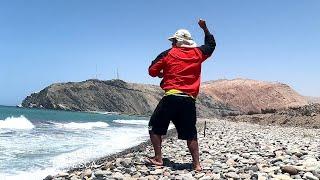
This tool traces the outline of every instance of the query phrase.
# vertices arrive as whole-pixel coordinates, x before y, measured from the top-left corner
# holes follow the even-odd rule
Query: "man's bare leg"
[[[154,149],[155,155],[154,157],[149,159],[150,160],[152,164],[156,165],[161,166],[163,165],[162,154],[161,149],[162,139],[161,135],[154,134],[151,130],[150,133],[150,138]]]
[[[201,171],[202,170],[199,159],[199,151],[198,140],[196,139],[192,140],[187,140],[187,144],[190,152],[192,156],[193,162],[193,166],[194,170],[199,171]]]

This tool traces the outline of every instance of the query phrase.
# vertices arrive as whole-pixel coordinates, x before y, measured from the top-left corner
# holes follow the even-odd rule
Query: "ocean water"
[[[31,109],[0,106],[0,180],[15,179],[32,180],[43,179],[49,174],[53,175],[66,169],[97,158],[120,151],[138,144],[148,139],[148,132],[147,127],[148,121],[148,117],[136,117],[132,116],[98,113],[72,112],[37,109]]]

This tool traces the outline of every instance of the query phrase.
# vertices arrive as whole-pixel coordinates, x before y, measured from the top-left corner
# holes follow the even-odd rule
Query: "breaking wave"
[[[139,125],[148,125],[148,122],[150,121],[146,120],[113,120],[113,122],[122,124],[126,124]]]
[[[0,129],[31,129],[35,127],[25,116],[21,115],[20,117],[12,117],[14,116],[8,117],[4,120],[0,120]]]

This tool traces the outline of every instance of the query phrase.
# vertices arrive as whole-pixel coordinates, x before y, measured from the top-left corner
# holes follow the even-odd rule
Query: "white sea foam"
[[[8,117],[4,120],[0,120],[0,129],[31,129],[35,127],[27,118],[22,115],[19,117]]]
[[[109,124],[105,122],[97,121],[99,122],[94,122],[78,123],[74,122],[68,123],[56,123],[57,126],[61,128],[72,129],[87,129],[100,128],[104,128],[109,126]]]
[[[43,169],[35,169],[29,172],[23,171],[16,171],[15,174],[0,174],[0,180],[18,180],[22,179],[27,180],[39,180],[43,179],[48,175],[54,175],[60,172],[69,167],[79,167],[84,165],[83,162],[88,162],[93,159],[97,158],[120,151],[127,148],[137,145],[142,142],[148,139],[148,132],[147,127],[134,128],[132,127],[111,127],[107,129],[98,129],[97,132],[99,135],[86,145],[79,149],[69,152],[62,153],[51,158],[50,159],[50,167]],[[89,164],[90,166],[95,164]]]
[[[38,170],[34,170],[31,172],[24,172],[26,171],[17,172],[13,175],[14,174],[1,174],[0,172],[0,180],[35,180],[41,180],[45,178],[46,176],[51,175],[55,175],[62,171],[57,170],[53,168],[46,168],[48,169]]]
[[[134,128],[123,127],[119,128],[116,128],[108,130],[100,130],[101,137],[97,137],[89,144],[93,144],[90,146],[84,146],[84,147],[71,152],[64,153],[54,157],[51,161],[54,167],[64,168],[66,166],[70,166],[84,162],[88,162],[88,160],[103,156],[112,153],[117,152],[126,148],[128,148],[138,144],[147,139],[147,128]],[[108,140],[105,139],[107,134]],[[64,167],[60,167],[63,163]]]
[[[146,120],[113,120],[113,122],[122,124],[126,124],[139,125],[148,125],[148,122],[150,121]]]

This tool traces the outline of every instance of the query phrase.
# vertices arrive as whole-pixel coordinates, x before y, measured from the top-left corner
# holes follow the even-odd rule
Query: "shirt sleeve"
[[[216,44],[215,39],[213,35],[209,33],[210,34],[205,34],[205,44],[199,47],[199,48],[201,51],[203,55],[203,61],[205,60],[212,55],[213,51],[215,50]]]
[[[149,70],[149,75],[153,77],[159,76],[161,71],[162,69],[163,71],[164,65],[164,60],[168,53],[171,49],[169,49],[165,51],[158,55],[155,60],[154,59],[149,67],[148,72]]]

